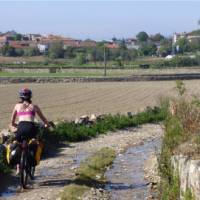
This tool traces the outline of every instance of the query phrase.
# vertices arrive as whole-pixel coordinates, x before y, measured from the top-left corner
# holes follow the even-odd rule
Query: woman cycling
[[[21,89],[19,92],[19,96],[21,100],[20,102],[16,104],[13,110],[11,121],[13,127],[17,127],[16,138],[18,142],[22,142],[24,140],[28,140],[36,137],[37,133],[37,131],[34,122],[36,113],[44,123],[46,127],[49,127],[49,124],[47,120],[40,109],[37,105],[32,104],[31,97],[32,99],[32,92],[30,89],[26,88],[25,89]],[[19,171],[19,165],[17,165],[17,174]],[[17,125],[16,120],[18,117],[18,123]]]

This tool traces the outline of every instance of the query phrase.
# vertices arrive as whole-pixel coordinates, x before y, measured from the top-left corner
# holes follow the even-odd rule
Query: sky
[[[79,1],[75,0],[74,1],[64,0],[60,1],[50,0],[45,0],[41,1],[37,0],[33,1],[29,0],[18,1],[18,0],[13,1],[9,0],[6,1],[0,0],[0,32],[4,32],[10,30],[16,30],[17,32],[26,33],[56,34],[79,39],[83,39],[108,40],[114,37],[121,38],[135,37],[136,34],[141,31],[145,31],[150,35],[158,32],[166,36],[170,36],[175,32],[186,32],[200,28],[197,22],[200,18],[200,0],[192,1],[172,1],[174,0],[167,1],[161,0],[153,1],[149,0],[145,1],[130,1],[111,0],[87,1],[83,0]]]

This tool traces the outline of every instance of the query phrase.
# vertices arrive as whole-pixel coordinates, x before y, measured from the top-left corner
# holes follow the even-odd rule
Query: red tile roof
[[[114,43],[109,43],[105,44],[106,47],[112,49],[118,49],[119,47],[119,45]]]

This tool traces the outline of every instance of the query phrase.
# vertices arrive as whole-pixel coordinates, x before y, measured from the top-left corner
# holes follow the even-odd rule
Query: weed
[[[179,80],[177,80],[176,83],[176,87],[175,88],[180,96],[183,96],[186,91],[185,85],[183,81]]]
[[[83,194],[88,190],[89,190],[89,187],[82,185],[70,184],[72,185],[67,186],[63,192],[61,196],[61,199],[64,200],[80,200]]]
[[[102,187],[105,183],[104,173],[107,167],[112,164],[112,163],[115,158],[115,151],[109,148],[102,148],[93,155],[89,157],[89,158],[82,162],[76,173],[76,177],[73,184],[71,184],[65,187],[64,191],[61,195],[61,199],[64,200],[73,200],[82,199],[82,195],[91,188],[93,187],[97,187],[101,186]]]
[[[195,200],[194,196],[192,194],[191,190],[188,188],[187,188],[185,193],[184,194],[184,200]]]

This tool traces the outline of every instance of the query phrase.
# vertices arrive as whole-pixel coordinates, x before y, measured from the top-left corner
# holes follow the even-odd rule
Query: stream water
[[[149,189],[147,180],[145,180],[144,175],[144,163],[152,152],[153,152],[160,147],[160,139],[157,139],[148,141],[141,145],[129,148],[124,154],[118,155],[113,164],[112,168],[106,172],[106,176],[109,182],[106,186],[106,188],[111,194],[113,200],[142,200],[146,199],[149,195]]]
[[[149,191],[148,186],[148,182],[144,178],[144,171],[143,169],[145,160],[149,157],[150,154],[160,147],[160,139],[153,140],[149,140],[139,145],[134,147],[130,147],[124,154],[119,154],[116,158],[111,169],[106,172],[106,175],[109,182],[106,186],[106,190],[110,192],[112,196],[112,200],[142,200],[148,198]],[[61,170],[61,166],[57,168],[44,167],[37,173],[36,178],[37,180],[42,179],[45,177],[49,178],[49,177],[58,175]],[[15,195],[17,191],[17,186],[19,186],[19,180],[15,184],[11,186],[4,192],[0,194],[0,199],[6,199]],[[89,155],[84,152],[80,153],[80,152],[74,156],[74,163],[72,167],[79,167],[81,160],[83,160]]]

